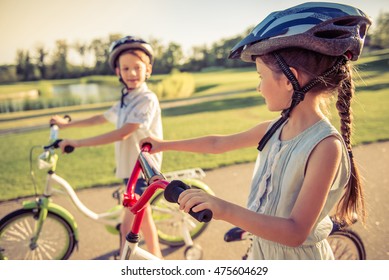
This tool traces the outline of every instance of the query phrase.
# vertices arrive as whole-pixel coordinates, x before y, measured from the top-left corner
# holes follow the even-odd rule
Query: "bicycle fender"
[[[56,214],[66,220],[68,223],[72,228],[74,232],[76,241],[79,242],[78,226],[73,215],[67,210],[63,207],[57,204],[53,203],[49,201],[48,204],[48,211]],[[33,209],[38,207],[38,205],[37,201],[24,201],[22,204],[24,209]]]

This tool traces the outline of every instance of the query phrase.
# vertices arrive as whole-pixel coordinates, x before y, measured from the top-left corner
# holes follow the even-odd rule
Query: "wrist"
[[[83,142],[84,142],[84,141],[80,139],[81,140],[74,140],[73,143],[74,147],[81,147],[85,145]]]

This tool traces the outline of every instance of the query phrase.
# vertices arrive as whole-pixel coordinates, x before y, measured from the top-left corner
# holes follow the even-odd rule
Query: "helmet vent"
[[[333,24],[337,26],[357,26],[359,24],[360,20],[361,19],[355,18],[352,18],[348,19],[342,19],[334,22]]]
[[[339,30],[330,30],[326,31],[323,31],[317,32],[316,31],[315,36],[319,38],[330,39],[338,39],[349,38],[350,36],[350,32]]]
[[[366,24],[362,24],[360,27],[359,32],[360,38],[364,38],[366,34],[368,28]]]

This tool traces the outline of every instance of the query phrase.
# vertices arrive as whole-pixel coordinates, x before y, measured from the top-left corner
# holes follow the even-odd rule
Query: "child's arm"
[[[228,135],[210,135],[197,138],[181,140],[163,140],[150,137],[143,139],[140,144],[149,143],[152,145],[152,153],[171,150],[201,153],[209,153],[216,154],[246,147],[256,146],[264,134],[270,122],[264,122],[246,131],[240,133]]]
[[[127,138],[135,131],[139,128],[140,124],[134,123],[127,123],[120,128],[107,133],[92,137],[74,140],[75,139],[65,139],[60,142],[59,145],[63,152],[65,147],[69,145],[74,147],[78,147],[95,146],[107,144],[123,140]]]
[[[195,212],[205,209],[209,209],[213,211],[213,218],[223,220],[240,227],[262,238],[283,244],[289,246],[299,246],[306,240],[317,220],[323,208],[330,188],[337,172],[340,163],[342,147],[340,141],[334,137],[330,137],[323,140],[312,152],[306,168],[306,172],[304,182],[299,195],[289,217],[282,218],[260,214],[208,194],[200,190],[189,189],[185,191],[180,195],[179,200],[180,208],[187,212],[191,209]]]
[[[104,123],[107,121],[103,114],[99,115],[96,115],[89,118],[84,119],[80,120],[74,120],[70,122],[66,119],[57,115],[51,117],[50,122],[50,124],[54,124],[58,125],[59,128],[64,129],[62,128],[77,127],[82,127],[96,125]]]

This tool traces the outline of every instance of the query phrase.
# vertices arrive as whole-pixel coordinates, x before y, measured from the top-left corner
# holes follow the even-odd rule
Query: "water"
[[[105,85],[94,83],[89,83],[87,84],[79,84],[61,85],[57,85],[53,86],[53,97],[58,98],[73,98],[75,97],[81,99],[81,104],[85,104],[101,102],[119,100],[121,93],[121,86],[115,86]]]

